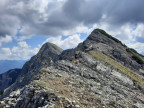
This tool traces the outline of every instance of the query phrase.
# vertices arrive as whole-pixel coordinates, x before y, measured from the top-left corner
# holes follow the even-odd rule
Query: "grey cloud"
[[[11,35],[15,35],[19,27],[23,26],[23,28],[21,31],[21,35],[29,36],[30,35],[44,35],[53,36],[62,35],[63,31],[68,30],[70,30],[76,27],[81,24],[83,24],[87,26],[97,23],[104,22],[114,26],[119,26],[126,23],[131,23],[135,24],[140,23],[144,23],[144,13],[143,15],[144,8],[143,3],[144,5],[144,0],[91,0],[66,0],[64,3],[56,2],[55,1],[48,4],[47,8],[45,8],[45,13],[41,13],[36,9],[40,6],[38,5],[34,6],[36,7],[31,7],[30,4],[35,0],[5,0],[6,3],[0,4],[0,36]],[[104,13],[107,17],[105,19],[101,19]],[[22,3],[22,6],[19,5]]]
[[[118,0],[120,1],[114,0],[100,0],[102,1],[94,0],[86,0],[88,1],[80,0],[68,0],[66,4],[63,6],[65,7],[64,10],[66,13],[70,14],[70,16],[75,18],[75,20],[83,21],[84,23],[89,24],[97,23],[98,22],[103,20],[101,18],[103,14],[106,14],[107,16],[107,18],[102,21],[105,21],[108,23],[115,24],[131,23],[135,23],[144,22],[144,15],[143,13],[144,9],[144,5],[143,7],[144,1],[142,0]]]
[[[92,24],[98,22],[99,22],[100,19],[102,15],[102,11],[103,9],[101,8],[101,4],[97,1],[92,0],[88,1],[82,0],[68,0],[65,4],[63,8],[63,10],[67,16],[68,17],[73,20],[75,20],[79,22],[81,22],[85,24]]]
[[[108,21],[110,21],[112,23],[117,24],[130,23],[134,23],[134,24],[142,22],[143,24],[144,22],[144,15],[143,13],[144,9],[144,5],[143,7],[144,1],[142,0],[122,0],[118,1],[114,0],[109,1],[112,3],[108,3],[106,7],[105,12],[106,13],[108,17]]]
[[[144,43],[144,34],[143,37],[136,37],[136,41],[143,43]]]

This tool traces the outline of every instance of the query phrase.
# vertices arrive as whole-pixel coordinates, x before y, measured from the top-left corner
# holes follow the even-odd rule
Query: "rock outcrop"
[[[42,47],[37,55],[31,58],[31,60],[25,64],[22,70],[22,73],[19,77],[15,83],[5,90],[1,100],[0,105],[4,107],[19,108],[82,108],[144,108],[144,78],[142,74],[144,72],[143,65],[143,57],[136,52],[132,51],[133,50],[128,51],[128,48],[119,41],[99,29],[95,29],[91,34],[84,42],[79,44],[76,48],[63,51],[54,45],[49,43],[47,43]],[[79,62],[77,65],[74,61],[74,55],[75,51],[79,51]],[[139,57],[138,59],[134,59],[134,56]],[[142,60],[139,63],[138,60]]]
[[[110,37],[110,35],[106,33],[105,32],[105,31],[99,29],[95,29],[85,41],[84,40],[82,47],[83,45],[86,49],[91,50],[98,50],[102,52],[112,58],[123,64],[128,67],[134,70],[137,70],[138,72],[138,69],[143,68],[143,64],[140,64],[132,57],[134,54],[140,56],[143,60],[144,58],[143,56],[138,54],[135,50],[132,49],[132,50],[120,42],[120,41],[113,37]]]

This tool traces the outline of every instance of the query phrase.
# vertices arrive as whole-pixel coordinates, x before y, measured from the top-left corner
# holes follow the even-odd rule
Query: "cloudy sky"
[[[56,44],[60,47],[64,49],[73,48],[79,43],[86,39],[93,29],[98,28],[104,29],[105,31],[119,39],[124,43],[130,47],[136,49],[139,53],[144,54],[144,8],[143,3],[144,5],[144,0],[0,0],[0,60],[27,60],[33,55],[37,53],[42,44],[48,41]]]

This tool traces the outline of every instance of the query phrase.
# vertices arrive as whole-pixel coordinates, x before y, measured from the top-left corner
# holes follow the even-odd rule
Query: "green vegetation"
[[[41,81],[33,81],[32,84],[33,85],[37,87],[45,87],[45,83]]]
[[[105,32],[104,30],[100,29],[95,29],[97,30],[101,33],[104,34],[104,35],[118,43],[120,43],[122,46],[127,47],[127,46],[117,39]]]
[[[131,48],[127,48],[126,51],[132,53],[139,53],[137,51]]]
[[[144,64],[144,60],[139,56],[135,54],[132,56],[133,59],[137,61],[137,63],[142,64]]]
[[[132,57],[135,61],[136,59],[136,62],[140,64],[144,64],[144,61],[142,57],[144,57],[135,50],[131,48],[127,48],[127,46],[117,39],[107,33],[103,30],[101,29],[97,29],[98,31],[106,36],[111,39],[118,43],[119,43],[123,46],[125,47],[127,52],[132,54]]]
[[[144,64],[144,61],[142,57],[144,57],[135,50],[131,48],[127,48],[126,50],[127,52],[132,54],[132,57],[135,61],[136,59],[136,62],[140,64]]]
[[[138,55],[143,57],[143,55],[139,54],[137,51],[132,48],[127,48],[126,51],[133,54],[136,53],[134,54],[138,54]]]
[[[79,82],[80,86],[83,87],[84,85],[84,83],[83,82]]]
[[[128,53],[132,53],[131,49],[129,48],[126,49],[126,50]]]
[[[99,51],[91,51],[87,53],[89,54],[89,55],[94,57],[96,59],[108,64],[114,68],[118,70],[122,73],[126,75],[131,79],[135,81],[140,85],[143,87],[144,87],[144,80],[138,75],[128,68],[124,66],[118,62],[112,59],[101,52]]]
[[[110,105],[115,107],[116,106],[116,102],[114,101],[110,101],[109,104]]]

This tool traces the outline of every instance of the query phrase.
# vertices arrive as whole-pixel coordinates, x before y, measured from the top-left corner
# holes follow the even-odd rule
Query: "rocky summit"
[[[64,50],[51,43],[45,43],[40,50],[37,55],[33,56],[23,67],[20,74],[14,83],[8,87],[1,93],[0,99],[0,108],[144,108],[144,57],[138,53],[133,49],[129,48],[120,41],[110,35],[104,31],[100,29],[95,29],[88,37],[84,42],[80,43],[77,47],[72,49]],[[76,65],[74,58],[75,51],[79,52],[79,61]]]

